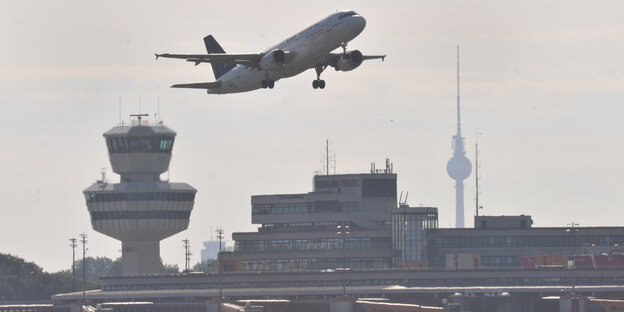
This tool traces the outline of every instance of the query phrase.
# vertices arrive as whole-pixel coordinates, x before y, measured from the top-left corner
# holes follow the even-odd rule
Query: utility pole
[[[77,246],[77,239],[75,238],[71,238],[68,240],[72,243],[68,246],[72,247],[72,264],[71,268],[72,272],[72,291],[76,292],[75,291],[75,250]]]
[[[87,247],[86,249],[87,238],[87,234],[83,233],[81,234],[80,234],[83,251],[83,259],[82,263],[83,269],[83,300],[86,300],[86,255]]]
[[[181,241],[184,242],[185,254],[185,271],[186,273],[190,272],[190,257],[192,254],[190,251],[190,241],[187,239]]]
[[[349,233],[349,227],[350,226],[345,223],[341,223],[341,224],[337,226],[337,234],[340,238],[342,250],[342,293],[343,297],[346,296],[346,272],[347,264],[345,251],[346,245],[346,241],[345,237],[350,234]]]

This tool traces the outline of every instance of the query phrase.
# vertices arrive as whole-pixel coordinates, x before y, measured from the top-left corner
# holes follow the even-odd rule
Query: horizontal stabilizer
[[[171,88],[185,88],[206,89],[217,89],[221,88],[222,83],[221,81],[218,81],[214,82],[208,82],[198,83],[178,84],[172,85]]]

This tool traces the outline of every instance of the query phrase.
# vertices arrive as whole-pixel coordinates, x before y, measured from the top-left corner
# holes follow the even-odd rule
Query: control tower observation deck
[[[190,215],[193,208],[196,189],[185,183],[171,183],[160,179],[160,175],[168,170],[176,133],[161,123],[153,125],[141,120],[142,115],[130,125],[115,126],[104,134],[113,171],[121,176],[119,183],[109,183],[104,179],[95,183],[84,191],[87,207],[90,214],[93,230],[122,241],[122,275],[129,275],[161,273],[160,255],[160,240],[180,232],[188,228]]]

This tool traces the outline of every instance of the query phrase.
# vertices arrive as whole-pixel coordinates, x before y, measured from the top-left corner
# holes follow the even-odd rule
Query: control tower
[[[457,46],[457,133],[452,137],[453,145],[453,157],[447,162],[447,172],[451,178],[455,180],[456,184],[456,228],[464,228],[464,186],[463,181],[470,175],[472,168],[470,160],[465,156],[464,139],[461,134],[460,111],[459,72],[459,46]]]
[[[87,207],[91,217],[91,222],[94,230],[121,241],[122,245],[122,275],[154,274],[161,272],[160,251],[160,240],[164,239],[188,228],[190,215],[193,208],[196,189],[185,183],[171,183],[160,179],[160,175],[168,170],[176,133],[161,123],[152,125],[141,119],[145,115],[140,114],[130,125],[117,126],[103,134],[106,142],[113,171],[120,175],[120,183],[108,183],[104,177],[92,185],[84,191]]]

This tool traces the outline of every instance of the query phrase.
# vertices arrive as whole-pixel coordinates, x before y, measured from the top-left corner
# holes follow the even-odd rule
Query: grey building
[[[397,207],[397,175],[392,172],[392,166],[387,162],[386,169],[380,170],[371,169],[371,173],[330,175],[316,175],[313,180],[313,191],[308,193],[251,196],[252,223],[260,225],[258,232],[242,233],[233,233],[232,237],[235,242],[234,251],[221,253],[224,271],[278,271],[331,270],[341,267],[344,253],[347,267],[357,269],[388,268],[392,266],[393,251],[391,240],[391,211]],[[344,237],[344,247],[337,232],[338,225],[348,226],[348,233]]]
[[[532,227],[533,222],[530,216],[481,216],[475,217],[475,228],[453,229],[437,229],[431,230],[429,243],[432,247],[429,260],[433,267],[446,267],[447,255],[471,254],[480,257],[478,268],[521,268],[523,258],[560,256],[560,260],[548,260],[542,265],[550,265],[569,266],[568,260],[573,261],[574,255],[580,260],[581,255],[597,255],[619,253],[623,252],[622,245],[624,241],[624,227]]]

